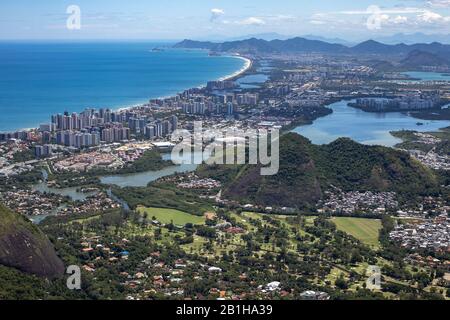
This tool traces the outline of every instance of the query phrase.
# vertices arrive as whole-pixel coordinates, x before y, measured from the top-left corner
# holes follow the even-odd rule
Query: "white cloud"
[[[422,13],[417,16],[418,20],[424,22],[429,23],[433,23],[437,21],[439,21],[443,19],[443,16],[437,13],[430,11],[426,10],[428,11],[426,11]]]
[[[223,9],[213,8],[212,10],[211,8],[211,13],[213,14],[220,15],[225,14],[225,11]]]
[[[382,22],[386,22],[390,21],[390,16],[386,14],[381,14],[379,17],[380,21]]]
[[[211,10],[211,14],[210,21],[212,22],[220,18],[221,16],[225,14],[225,11],[222,9],[218,8],[214,8],[212,9]]]
[[[266,18],[272,21],[294,21],[298,18],[292,15],[288,15],[280,14],[278,15],[265,16],[264,18]]]
[[[259,26],[261,25],[265,25],[266,23],[263,19],[256,17],[248,17],[248,18],[238,21],[237,20],[237,24],[244,25],[255,25]]]
[[[292,15],[282,14],[272,14],[274,15],[252,16],[248,17],[242,16],[237,16],[230,19],[220,19],[220,23],[225,25],[248,26],[259,26],[270,25],[271,27],[280,26],[286,26],[287,23],[293,23],[298,21],[298,17]]]
[[[408,17],[399,15],[397,16],[391,20],[395,24],[403,24],[408,22]]]
[[[425,11],[424,9],[412,7],[394,8],[387,9],[385,8],[379,8],[376,12],[372,12],[372,11],[375,6],[370,6],[372,7],[368,7],[372,10],[360,10],[342,11],[331,13],[332,14],[353,15],[365,15],[374,13],[387,14],[400,14],[417,13],[421,13]]]
[[[326,24],[326,22],[321,20],[311,20],[309,21],[311,24],[318,25],[322,25]]]
[[[418,30],[425,28],[442,28],[449,29],[450,25],[450,16],[446,16],[441,12],[437,13],[429,7],[401,7],[381,8],[376,6],[372,6],[365,10],[355,10],[317,13],[310,18],[310,23],[316,25],[334,25],[342,28],[352,23],[361,25],[362,24],[366,25],[370,22],[377,22],[378,28],[392,28],[405,31]],[[446,3],[450,4],[450,0],[437,0],[433,3],[442,5]],[[342,18],[345,16],[355,16],[355,18]]]
[[[429,0],[431,1],[427,1],[427,4],[431,6],[438,7],[450,7],[450,0]]]

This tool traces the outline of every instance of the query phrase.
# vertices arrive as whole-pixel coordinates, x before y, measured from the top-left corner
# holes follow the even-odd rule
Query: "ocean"
[[[244,67],[245,61],[236,57],[218,56],[209,56],[208,52],[199,50],[170,49],[171,44],[142,42],[98,43],[91,42],[79,43],[49,42],[0,42],[0,132],[36,127],[43,123],[48,123],[51,114],[67,112],[78,112],[88,107],[98,108],[102,107],[115,109],[147,102],[149,99],[173,95],[186,89],[203,85],[208,81],[225,77],[238,71]],[[161,50],[152,50],[155,48],[164,48]]]

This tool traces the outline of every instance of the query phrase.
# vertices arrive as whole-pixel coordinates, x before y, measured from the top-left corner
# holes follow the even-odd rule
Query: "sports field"
[[[379,245],[378,237],[379,235],[379,231],[382,227],[380,220],[360,218],[346,217],[337,217],[332,220],[337,225],[337,229],[347,233],[353,236],[364,243],[371,246],[378,247]]]
[[[173,222],[174,225],[183,226],[188,223],[197,224],[204,224],[205,220],[205,216],[198,216],[174,209],[161,208],[147,207],[137,207],[138,212],[142,214],[147,213],[147,218],[150,219],[156,218],[160,223],[167,224]]]

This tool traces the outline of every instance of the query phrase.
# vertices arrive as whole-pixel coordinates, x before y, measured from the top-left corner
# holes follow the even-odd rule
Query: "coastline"
[[[231,80],[238,77],[243,74],[249,70],[250,70],[253,65],[253,61],[250,58],[238,55],[232,55],[228,57],[232,57],[240,59],[244,61],[245,61],[245,66],[236,72],[227,76],[220,78],[219,77],[219,81],[224,81]]]
[[[253,65],[253,61],[249,58],[238,55],[228,55],[223,57],[237,58],[246,62],[243,67],[237,71],[231,74],[222,77],[215,80],[207,80],[210,81],[225,81],[232,80],[240,76],[249,70]],[[119,112],[125,111],[144,106],[144,105],[148,103],[142,103],[131,106],[121,107],[112,110]],[[177,92],[170,95],[162,96],[155,98],[149,98],[148,100],[156,99],[161,100],[173,98],[181,92]],[[199,86],[187,88],[183,90],[188,90],[192,88],[196,88],[201,89],[205,87],[205,84]]]
[[[245,63],[243,67],[232,74],[226,75],[217,79],[206,80],[208,81],[226,81],[234,79],[240,76],[252,68],[253,62],[250,58],[246,57],[236,54],[231,55],[224,55],[223,57],[233,58],[243,60]],[[158,99],[162,99],[160,100],[174,98],[180,91],[175,93],[164,96],[154,98],[150,97],[144,102],[133,104],[133,105],[117,107],[110,107],[110,109],[117,112],[121,112],[144,106],[148,104],[149,100]],[[35,127],[31,127],[8,131],[4,131],[0,130],[0,133],[8,133],[20,131],[31,131],[39,129],[39,124]],[[198,88],[200,89],[205,87],[207,85],[203,84],[197,87],[189,87],[182,90],[188,90],[192,88]]]

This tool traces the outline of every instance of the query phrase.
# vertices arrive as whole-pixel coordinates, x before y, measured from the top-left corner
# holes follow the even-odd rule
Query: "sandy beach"
[[[253,61],[249,58],[238,55],[230,55],[226,57],[228,57],[237,58],[242,60],[246,62],[245,63],[243,67],[239,70],[229,75],[219,78],[218,81],[222,81],[233,80],[249,70],[252,66],[253,65]],[[134,108],[140,107],[146,104],[147,103],[141,103],[143,104],[138,104],[131,106],[117,108],[116,111],[123,111],[130,110]],[[170,95],[156,98],[157,99],[168,99],[172,98],[176,96],[176,94],[172,94],[174,95]],[[206,85],[202,85],[197,88],[204,88],[205,86]],[[185,89],[188,90],[189,88]]]
[[[238,55],[233,55],[229,57],[231,57],[238,58],[245,61],[245,63],[244,67],[234,73],[224,77],[220,78],[219,81],[222,81],[231,80],[238,77],[242,74],[249,70],[252,67],[253,61],[250,59],[249,58]]]

